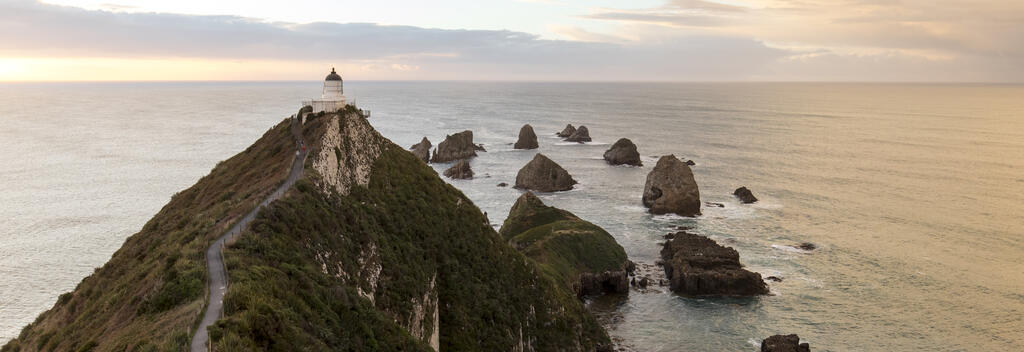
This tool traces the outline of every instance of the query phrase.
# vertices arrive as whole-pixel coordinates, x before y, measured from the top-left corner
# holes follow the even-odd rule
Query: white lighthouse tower
[[[341,76],[337,74],[334,68],[326,77],[324,81],[321,98],[302,102],[303,106],[312,106],[312,113],[325,112],[334,112],[346,106],[346,99],[344,95],[343,85],[343,81]]]

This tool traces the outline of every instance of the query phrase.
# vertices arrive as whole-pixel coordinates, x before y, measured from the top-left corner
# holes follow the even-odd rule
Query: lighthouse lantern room
[[[302,102],[302,106],[312,106],[312,113],[325,112],[334,112],[346,106],[346,98],[344,94],[342,77],[332,68],[331,72],[326,77],[324,81],[321,98]]]

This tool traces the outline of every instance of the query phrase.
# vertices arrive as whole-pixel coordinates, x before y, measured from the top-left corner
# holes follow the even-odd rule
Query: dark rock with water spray
[[[446,136],[445,140],[439,144],[431,160],[432,162],[439,163],[454,161],[461,159],[465,159],[477,156],[476,151],[480,147],[473,143],[473,131],[466,130],[458,133]]]
[[[624,165],[642,166],[642,162],[639,155],[636,145],[630,140],[626,138],[621,138],[612,145],[610,149],[603,154],[603,158],[610,164],[615,165]]]
[[[753,203],[759,200],[754,196],[750,190],[744,186],[739,188],[734,191],[733,195],[740,199],[741,203],[748,204]]]
[[[701,214],[700,208],[701,204],[699,190],[690,167],[681,161],[673,155],[667,155],[660,158],[654,168],[648,175],[643,192],[642,201],[652,214],[662,214],[673,213],[683,216],[695,216]]]
[[[531,125],[526,124],[522,126],[519,132],[518,140],[514,145],[514,149],[536,149],[539,147],[537,137]]]
[[[573,134],[566,139],[567,141],[580,143],[589,142],[592,140],[589,134],[589,132],[586,126],[579,126]]]
[[[810,352],[809,343],[800,343],[800,338],[795,334],[791,334],[789,335],[774,335],[763,340],[761,344],[760,352]]]
[[[443,172],[444,176],[454,179],[473,179],[474,174],[467,160],[463,159],[458,161],[458,162],[448,169]]]
[[[566,191],[571,189],[577,183],[567,171],[559,165],[547,157],[542,154],[537,153],[531,161],[521,168],[517,175],[515,185],[516,188],[545,192]]]
[[[576,132],[576,128],[571,124],[567,124],[567,126],[560,132],[556,133],[557,137],[567,138],[571,136]]]
[[[673,239],[665,243],[661,252],[665,271],[671,290],[677,293],[690,296],[719,295],[746,296],[768,294],[768,289],[760,274],[744,269],[739,260],[739,253],[732,248],[722,246],[706,237],[685,232],[677,232]]]

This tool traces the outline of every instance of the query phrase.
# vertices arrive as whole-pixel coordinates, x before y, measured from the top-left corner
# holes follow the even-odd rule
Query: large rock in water
[[[742,203],[747,204],[753,203],[759,200],[754,196],[750,190],[744,186],[735,190],[733,194],[740,199]]]
[[[473,143],[473,131],[466,130],[455,134],[446,136],[445,140],[439,144],[431,160],[433,162],[440,163],[453,161],[477,156],[476,151],[479,147]]]
[[[666,242],[661,252],[665,273],[669,280],[671,290],[679,294],[691,296],[714,295],[728,295],[743,296],[767,294],[768,289],[760,274],[743,269],[738,252],[731,248],[722,246],[709,238],[681,231],[675,234],[671,240]]]
[[[642,166],[642,162],[636,146],[632,141],[626,138],[621,138],[613,144],[611,148],[604,153],[603,157],[609,164],[616,165],[621,165],[623,164],[637,166]]]
[[[426,137],[422,137],[424,138],[418,143],[410,147],[410,149],[415,156],[425,162],[429,162],[430,158],[430,152],[432,145],[430,141]]]
[[[517,199],[499,233],[514,247],[546,269],[541,271],[580,296],[607,293],[627,293],[629,286],[629,273],[634,270],[634,265],[627,258],[623,249],[610,234],[600,227],[579,218],[570,212],[546,205],[532,193],[526,192]]]
[[[532,160],[519,170],[516,178],[515,187],[518,188],[544,192],[550,192],[571,190],[576,183],[577,183],[566,170],[556,163],[542,154],[537,153]]]
[[[518,140],[514,145],[514,149],[536,149],[539,147],[536,135],[531,125],[525,124],[519,132]]]
[[[454,179],[469,179],[473,178],[474,173],[471,169],[470,165],[467,160],[463,159],[448,169],[443,172],[444,176]]]
[[[800,343],[799,335],[793,334],[789,335],[774,335],[763,340],[761,346],[760,352],[810,352],[809,343]]]
[[[642,201],[652,214],[662,214],[673,213],[683,216],[695,216],[701,214],[700,209],[701,204],[699,190],[690,167],[681,161],[673,155],[667,155],[660,158],[653,170],[649,173],[645,183]]]
[[[574,142],[582,143],[591,141],[591,137],[589,136],[589,132],[586,126],[580,126],[573,134],[566,139],[567,141]]]
[[[571,124],[567,124],[567,126],[560,132],[556,133],[557,137],[567,138],[571,136],[576,132],[576,128]]]

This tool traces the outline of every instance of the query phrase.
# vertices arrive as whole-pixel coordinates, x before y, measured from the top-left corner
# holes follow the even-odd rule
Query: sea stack
[[[750,190],[744,186],[735,190],[733,194],[738,198],[739,198],[742,203],[747,204],[754,203],[759,200],[754,196]]]
[[[760,274],[743,269],[738,252],[732,248],[722,246],[706,237],[682,231],[675,234],[672,239],[665,243],[661,252],[665,273],[669,280],[670,289],[674,292],[689,296],[720,295],[745,296],[767,294],[769,291]]]
[[[522,126],[519,132],[518,140],[514,145],[514,149],[536,149],[539,147],[537,137],[531,125],[526,124]]]
[[[789,335],[774,335],[763,340],[761,346],[760,352],[810,352],[809,343],[800,343],[800,338],[795,334],[791,334]]]
[[[571,136],[576,132],[576,128],[571,124],[567,124],[567,126],[560,132],[556,133],[557,137],[567,138]]]
[[[550,192],[571,190],[576,183],[577,183],[565,169],[547,157],[538,152],[530,162],[520,169],[517,175],[515,185],[516,188],[525,189],[543,192]]]
[[[422,137],[424,138],[418,143],[410,147],[410,149],[415,156],[425,162],[429,162],[430,158],[430,152],[432,145],[430,141],[426,137]]]
[[[604,153],[603,157],[610,165],[624,165],[642,166],[639,154],[637,150],[637,146],[630,140],[626,138],[621,138],[613,144],[611,148]]]
[[[446,136],[445,140],[440,143],[431,160],[432,162],[439,163],[448,162],[477,156],[476,151],[479,147],[473,143],[473,131],[466,130],[455,134]]]
[[[458,161],[455,165],[444,171],[444,176],[454,179],[472,179],[474,174],[467,160],[463,159]]]
[[[573,134],[566,139],[567,141],[580,143],[589,142],[591,141],[591,137],[589,136],[589,132],[586,126],[580,126]]]
[[[645,183],[642,201],[652,214],[661,214],[674,213],[678,215],[691,217],[701,214],[700,209],[701,204],[699,190],[690,167],[681,161],[673,155],[667,155],[660,158],[653,170],[649,173]]]
[[[546,205],[531,192],[526,192],[518,198],[501,228],[499,234],[509,243],[549,272],[566,287],[580,296],[608,293],[627,293],[629,288],[629,275],[635,270],[635,265],[628,260],[624,250],[607,231],[594,224],[579,218],[571,212]]]

